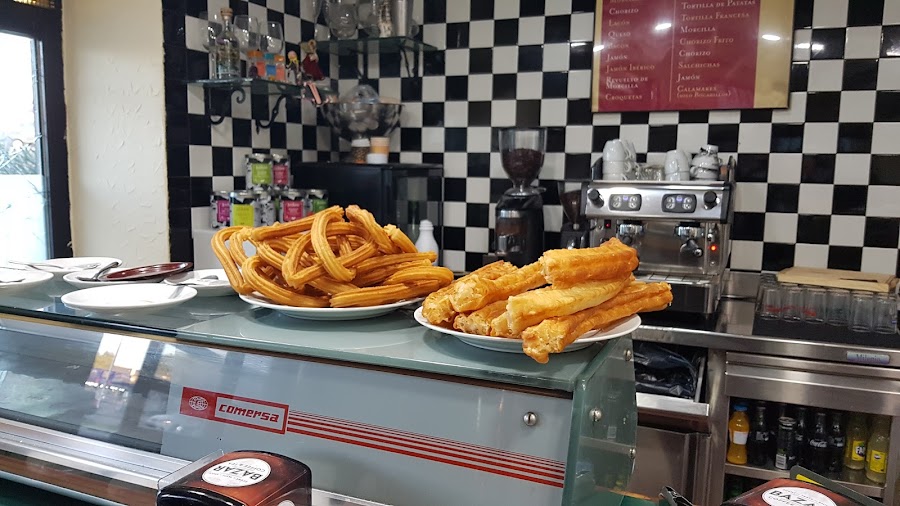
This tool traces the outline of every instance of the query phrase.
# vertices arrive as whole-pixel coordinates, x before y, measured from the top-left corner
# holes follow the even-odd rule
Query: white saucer
[[[201,269],[187,272],[175,275],[165,279],[162,283],[172,286],[176,286],[180,283],[185,283],[196,290],[199,297],[213,297],[234,295],[236,293],[228,280],[227,275],[224,269]],[[216,279],[201,279],[210,276],[216,276]]]
[[[255,306],[271,309],[293,318],[312,320],[331,321],[341,321],[365,319],[385,315],[402,307],[421,302],[424,298],[418,298],[394,303],[375,306],[342,308],[315,308],[287,306],[274,303],[268,299],[255,293],[251,295],[240,295],[241,299]]]
[[[198,292],[192,287],[176,287],[152,283],[132,283],[95,287],[71,292],[62,296],[61,301],[70,308],[102,313],[118,313],[136,311],[148,312],[180,304],[195,297]],[[171,297],[178,289],[182,289],[175,298]]]
[[[29,270],[5,269],[0,266],[0,295],[4,295],[36,287],[54,278],[52,273],[33,270]],[[24,278],[22,281],[14,282],[4,282],[1,280],[16,280]]]

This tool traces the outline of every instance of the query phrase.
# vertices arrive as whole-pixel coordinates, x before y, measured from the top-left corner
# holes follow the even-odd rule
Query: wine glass
[[[380,31],[381,11],[385,0],[359,0],[357,7],[357,15],[360,28],[364,30],[370,37],[381,37]]]
[[[283,49],[285,44],[282,25],[280,22],[268,21],[263,29],[261,40],[261,48],[267,53],[271,53],[280,54]]]
[[[358,25],[356,0],[325,0],[325,7],[326,19],[329,27],[334,36],[340,39],[349,39],[356,35]]]
[[[223,23],[219,14],[214,12],[210,13],[206,12],[201,12],[200,17],[201,21],[205,20],[205,24],[202,28],[205,33],[200,41],[201,45],[209,54],[209,77],[212,78],[216,76],[216,66],[213,48],[214,48],[216,38],[221,35],[223,28]]]
[[[255,17],[247,15],[237,15],[234,19],[234,32],[235,36],[238,40],[241,49],[245,55],[250,51],[260,49],[260,25],[259,20]]]

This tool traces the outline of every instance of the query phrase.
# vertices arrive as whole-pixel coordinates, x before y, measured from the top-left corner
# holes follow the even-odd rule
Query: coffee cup
[[[690,172],[684,171],[678,171],[680,172],[669,173],[665,173],[665,181],[691,181],[691,176]]]
[[[604,160],[603,165],[603,173],[624,173],[630,171],[633,167],[626,161],[610,161]]]
[[[618,139],[613,139],[605,143],[603,151],[603,156],[604,162],[610,161],[611,162],[624,162],[627,158],[627,152],[624,143]]]
[[[690,169],[690,174],[694,179],[703,180],[718,180],[719,176],[718,168],[714,169],[710,169],[702,167],[695,166]]]
[[[629,140],[625,139],[621,139],[626,151],[626,158],[631,161],[636,161],[636,150],[634,144]]]
[[[668,174],[678,172],[686,172],[690,170],[690,161],[686,153],[680,150],[671,150],[666,153],[666,156],[664,166],[664,172]]]
[[[714,155],[699,153],[701,154],[696,155],[691,162],[691,167],[698,167],[710,170],[717,170],[721,164],[721,162],[718,156]]]
[[[629,180],[624,173],[612,172],[614,173],[604,172],[602,176],[602,180],[617,181],[624,181]]]

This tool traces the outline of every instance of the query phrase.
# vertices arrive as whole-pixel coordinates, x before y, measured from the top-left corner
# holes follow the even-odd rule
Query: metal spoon
[[[82,277],[80,276],[76,278],[81,281],[92,282],[100,282],[99,278],[111,269],[119,266],[122,263],[118,261],[114,261],[99,269],[93,276],[87,277]]]
[[[219,280],[219,277],[216,275],[209,275],[198,278],[187,279],[183,281],[171,284],[181,286],[207,286],[207,283],[203,283],[200,281],[211,280]]]
[[[176,299],[181,293],[184,289],[186,285],[181,285],[177,287],[176,288],[169,297],[166,298],[170,299]]]
[[[26,278],[22,277],[24,278],[12,279],[0,279],[0,284],[9,284],[23,282]]]
[[[66,270],[67,268],[58,265],[47,263],[32,263],[16,261],[9,261],[10,264],[23,265],[33,268],[33,269],[47,271],[47,270],[56,271]],[[85,270],[95,268],[99,266],[99,262],[72,266],[67,269],[76,269]]]

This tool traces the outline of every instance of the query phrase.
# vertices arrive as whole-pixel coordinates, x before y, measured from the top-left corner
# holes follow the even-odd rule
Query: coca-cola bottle
[[[845,445],[845,439],[842,412],[833,412],[831,418],[831,424],[830,431],[828,435],[828,449],[829,453],[828,470],[832,472],[838,472],[842,470]]]
[[[748,458],[748,463],[752,465],[763,466],[767,465],[770,443],[770,434],[767,425],[766,413],[767,407],[765,401],[758,401],[754,408],[754,415],[747,444]]]
[[[823,473],[827,471],[829,462],[828,440],[827,427],[827,415],[825,411],[821,410],[816,410],[815,415],[814,429],[809,437],[807,459],[806,465],[811,470],[818,473]]]
[[[807,427],[808,409],[803,406],[798,406],[796,413],[796,424],[797,422],[795,433],[795,447],[797,454],[797,460],[796,464],[806,467],[808,451],[808,434]]]

